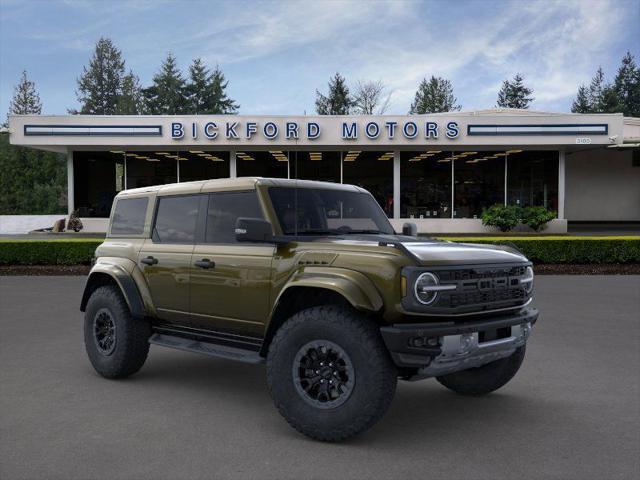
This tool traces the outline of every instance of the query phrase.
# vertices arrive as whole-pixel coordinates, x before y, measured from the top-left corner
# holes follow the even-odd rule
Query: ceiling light
[[[171,154],[167,152],[166,152],[153,152],[157,155],[164,155],[166,156]]]
[[[201,151],[189,151],[189,153],[197,154],[201,154],[205,152]]]
[[[427,151],[427,153],[436,154],[436,153],[440,153],[443,151],[437,150],[433,150],[435,151]]]
[[[135,158],[140,159],[147,159],[150,158],[146,156],[142,156],[136,155]]]
[[[117,154],[123,154],[126,152],[122,151],[110,151],[110,153]]]
[[[148,162],[160,162],[160,160],[155,158],[147,158],[145,157]],[[137,158],[139,158],[138,156]]]
[[[439,163],[447,163],[451,161],[449,158],[446,158],[442,159],[436,161]]]
[[[505,153],[511,154],[518,153],[522,152],[522,150],[510,150]]]
[[[132,157],[136,157],[138,155],[135,153],[125,153],[126,156]]]

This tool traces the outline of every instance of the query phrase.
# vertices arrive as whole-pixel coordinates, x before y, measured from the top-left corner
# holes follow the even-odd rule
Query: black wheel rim
[[[351,396],[355,383],[355,372],[350,358],[343,348],[333,342],[324,340],[311,341],[300,348],[294,360],[293,371],[294,385],[299,395],[308,403],[317,408],[326,409],[335,408],[341,405]]]
[[[93,326],[93,336],[96,347],[101,354],[108,356],[112,354],[116,345],[116,325],[110,311],[105,308],[98,311],[94,317]]]

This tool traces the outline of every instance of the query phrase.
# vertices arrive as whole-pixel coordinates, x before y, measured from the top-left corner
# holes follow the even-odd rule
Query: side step
[[[149,339],[149,343],[176,349],[192,352],[248,363],[257,364],[264,362],[264,358],[260,356],[258,352],[224,345],[220,345],[182,337],[158,333],[154,333]]]

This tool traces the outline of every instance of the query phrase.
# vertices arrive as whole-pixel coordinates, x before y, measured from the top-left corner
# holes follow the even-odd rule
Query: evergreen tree
[[[327,97],[316,89],[316,110],[319,115],[346,115],[350,113],[354,105],[354,101],[351,97],[345,79],[337,72],[334,77],[329,80],[329,91]]]
[[[450,81],[440,77],[431,76],[429,80],[425,78],[421,81],[410,109],[409,114],[422,114],[442,112],[456,111],[460,110],[461,106],[456,104],[457,100],[453,93],[453,88]]]
[[[629,52],[623,57],[621,65],[618,70],[613,86],[622,111],[625,116],[629,116],[640,117],[640,70],[636,65],[633,55]]]
[[[197,114],[232,114],[237,113],[239,106],[231,99],[227,97],[226,90],[228,83],[225,79],[224,74],[217,65],[211,74],[204,64],[201,59],[195,59],[189,69],[190,76],[188,84],[186,86],[186,94],[190,113]]]
[[[504,108],[527,109],[534,98],[530,96],[533,92],[533,90],[525,86],[523,81],[524,79],[520,74],[516,74],[512,81],[506,80],[503,82],[502,87],[498,94],[497,106]]]
[[[210,73],[200,58],[195,58],[189,68],[190,78],[185,90],[191,114],[212,113],[206,112],[208,105],[208,88]]]
[[[208,83],[208,91],[210,92],[208,109],[206,113],[219,114],[236,114],[240,106],[236,102],[227,96],[226,91],[228,84],[222,71],[221,71],[217,65]]]
[[[96,45],[95,50],[88,67],[83,67],[83,73],[77,81],[78,85],[77,98],[81,105],[80,113],[85,114],[112,115],[117,113],[117,106],[122,87],[122,82],[125,75],[125,64],[120,50],[116,48],[112,41],[107,38],[100,38]]]
[[[26,70],[23,70],[19,84],[14,88],[14,95],[10,103],[9,109],[9,113],[18,115],[33,114],[41,114],[42,106],[41,102],[33,81],[28,80]]]
[[[604,113],[604,92],[607,87],[603,70],[600,65],[597,70],[589,85],[589,100],[591,113]]]
[[[186,85],[181,73],[178,68],[175,57],[169,53],[163,63],[159,72],[153,78],[153,82],[152,86],[142,91],[145,97],[147,110],[152,114],[170,114],[168,115],[187,113],[189,109],[186,94]]]
[[[591,105],[590,101],[589,92],[585,86],[581,85],[578,90],[576,98],[572,103],[571,112],[576,113],[591,113]]]
[[[136,115],[144,113],[144,100],[138,77],[130,71],[130,72],[122,78],[121,92],[117,101],[116,110],[117,114],[128,115]]]

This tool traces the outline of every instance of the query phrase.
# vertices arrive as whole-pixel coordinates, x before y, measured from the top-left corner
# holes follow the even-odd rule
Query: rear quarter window
[[[121,199],[116,202],[111,224],[110,234],[119,235],[135,235],[143,233],[149,197],[141,197],[139,198],[129,198]]]

